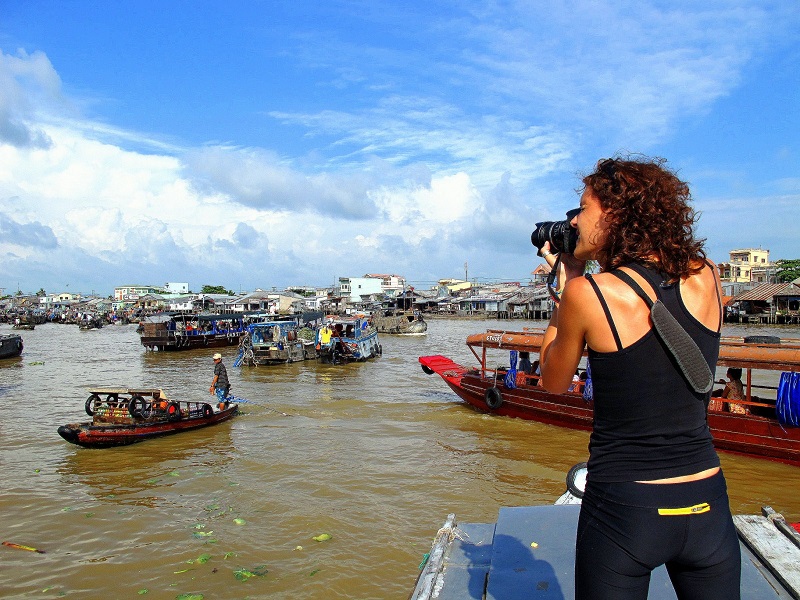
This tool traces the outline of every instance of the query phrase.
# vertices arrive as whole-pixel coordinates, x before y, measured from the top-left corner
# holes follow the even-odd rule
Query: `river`
[[[0,497],[1,539],[46,550],[44,555],[0,546],[0,598],[178,598],[185,594],[202,594],[204,598],[383,599],[407,597],[435,532],[451,511],[464,522],[494,522],[500,506],[552,503],[563,490],[566,471],[587,456],[588,433],[479,413],[462,404],[437,376],[425,376],[416,360],[419,355],[443,354],[470,365],[477,363],[465,345],[466,335],[494,327],[542,326],[541,322],[431,320],[427,336],[382,336],[383,357],[366,363],[332,367],[309,362],[273,367],[233,368],[237,348],[222,350],[235,395],[250,400],[234,420],[209,428],[114,449],[83,449],[63,441],[56,432],[58,425],[85,420],[84,404],[89,386],[161,387],[175,399],[206,401],[212,373],[211,351],[145,352],[132,324],[81,332],[76,325],[45,324],[23,333],[26,348],[21,358],[0,361],[0,466],[4,490]],[[800,520],[797,467],[721,453],[734,512],[754,513],[767,504],[793,521]],[[725,327],[725,335],[766,334],[800,338],[798,328]],[[311,538],[324,533],[332,537],[319,543]]]

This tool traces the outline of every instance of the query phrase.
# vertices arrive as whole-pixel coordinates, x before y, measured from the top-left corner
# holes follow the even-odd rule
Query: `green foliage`
[[[776,261],[777,271],[777,278],[778,282],[790,282],[800,277],[800,259],[781,259]]]
[[[47,296],[46,295],[46,291],[42,288],[40,288],[39,291],[36,292],[36,296],[41,297]]]
[[[223,286],[203,285],[201,293],[206,294],[218,294],[235,295],[233,291],[229,291]]]

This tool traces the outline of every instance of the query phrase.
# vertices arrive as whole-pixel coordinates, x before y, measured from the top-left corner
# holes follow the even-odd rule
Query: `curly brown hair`
[[[691,196],[688,184],[682,181],[666,166],[666,159],[638,157],[625,159],[613,158],[598,161],[595,171],[582,179],[583,183],[594,192],[606,214],[609,224],[606,241],[599,254],[598,260],[603,271],[613,270],[629,262],[640,262],[656,268],[667,275],[673,281],[701,271],[706,257],[703,247],[705,240],[695,239],[693,229],[697,216],[690,204]]]

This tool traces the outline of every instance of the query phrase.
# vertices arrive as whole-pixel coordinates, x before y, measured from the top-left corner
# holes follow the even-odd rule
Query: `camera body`
[[[571,227],[570,223],[575,216],[580,212],[580,208],[576,208],[566,212],[567,219],[560,221],[548,221],[536,223],[535,228],[531,235],[531,243],[541,251],[545,242],[549,242],[552,253],[564,252],[568,254],[573,254],[577,244],[578,233],[576,229]]]

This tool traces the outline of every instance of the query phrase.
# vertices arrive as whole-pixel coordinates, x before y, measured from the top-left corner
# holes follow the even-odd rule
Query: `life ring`
[[[145,410],[147,405],[143,397],[139,395],[132,395],[128,405],[128,410],[130,415],[135,418],[145,418]]]
[[[577,498],[583,498],[586,483],[587,467],[587,462],[581,462],[574,465],[568,472],[566,479],[567,488],[570,493]]]
[[[485,401],[488,407],[493,410],[498,408],[503,404],[503,399],[499,389],[495,387],[491,387],[486,390],[485,395]]]
[[[86,413],[90,416],[94,416],[94,407],[95,403],[99,403],[100,399],[99,395],[95,394],[91,394],[86,401],[85,405],[85,409]]]
[[[431,375],[435,373],[436,372],[426,365],[422,364],[421,367],[424,373]]]
[[[214,415],[213,409],[210,404],[205,403],[202,407],[202,414],[204,418],[210,418]]]
[[[167,417],[169,421],[179,421],[182,417],[181,411],[178,402],[170,402],[167,406],[166,413],[167,411]]]
[[[780,344],[780,337],[776,336],[762,335],[753,335],[751,336],[747,336],[743,338],[744,343],[749,344]]]

